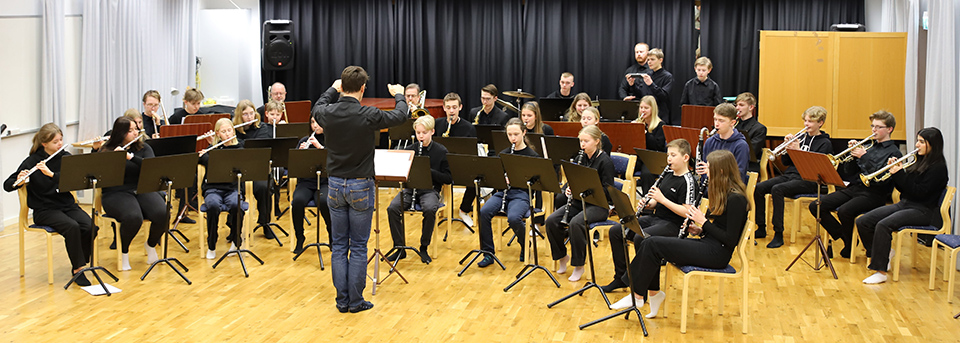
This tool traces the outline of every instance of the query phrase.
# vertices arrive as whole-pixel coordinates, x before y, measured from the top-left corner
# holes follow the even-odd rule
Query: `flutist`
[[[798,194],[817,194],[817,186],[815,182],[803,180],[786,151],[790,149],[815,152],[826,154],[832,154],[832,145],[828,134],[820,130],[827,116],[826,108],[818,106],[812,106],[803,112],[802,117],[804,125],[804,129],[796,135],[791,134],[784,137],[785,141],[781,146],[783,148],[782,161],[787,168],[782,175],[768,179],[757,184],[753,196],[755,200],[757,230],[754,237],[759,238],[766,238],[765,207],[765,195],[770,193],[773,207],[772,220],[774,236],[768,244],[766,248],[777,248],[783,245],[784,218],[784,197],[792,197]]]
[[[240,232],[242,228],[244,211],[239,212],[240,219],[237,223],[239,207],[237,194],[238,190],[235,182],[215,183],[208,183],[206,177],[210,172],[206,171],[201,188],[207,210],[207,239],[208,249],[206,255],[206,259],[216,259],[216,244],[219,237],[218,233],[220,213],[225,207],[229,212],[226,223],[230,230],[227,240],[233,246],[228,250],[234,250],[242,244]],[[201,152],[198,163],[204,166],[208,166],[210,156],[207,152],[217,149],[242,149],[242,141],[238,140],[236,132],[230,119],[222,118],[215,123],[214,131],[215,135],[207,139],[211,147]]]
[[[668,166],[650,189],[646,197],[640,200],[639,205],[646,207],[638,209],[637,214],[646,209],[653,209],[653,215],[638,216],[638,221],[645,234],[652,236],[677,237],[680,227],[689,208],[694,202],[697,191],[697,182],[689,166],[691,149],[690,143],[683,139],[675,139],[667,144],[667,160]],[[608,293],[628,286],[626,275],[627,262],[623,247],[627,240],[633,240],[635,249],[639,249],[640,242],[645,238],[630,230],[624,238],[623,228],[619,223],[609,229],[609,235],[615,271],[614,280],[600,289]]]
[[[439,209],[440,199],[440,191],[443,185],[453,183],[451,172],[446,156],[448,150],[441,144],[433,141],[435,119],[429,114],[418,118],[413,125],[416,134],[417,142],[406,148],[415,151],[416,156],[427,156],[430,161],[430,170],[433,187],[426,189],[417,189],[413,191],[404,189],[393,199],[387,209],[389,224],[394,245],[398,247],[406,246],[404,219],[403,211],[417,210],[417,204],[423,217],[422,222],[422,231],[419,248],[420,258],[423,263],[430,263],[432,259],[426,250],[430,244],[436,221],[436,213]],[[406,257],[406,251],[401,249],[387,256],[387,260],[392,262]]]
[[[844,243],[844,247],[840,252],[840,256],[848,258],[850,254],[853,226],[857,216],[884,205],[891,197],[893,186],[889,180],[884,182],[873,182],[868,186],[863,184],[859,179],[855,179],[845,188],[821,197],[822,205],[819,207],[828,211],[836,210],[839,221],[829,214],[820,215],[822,227],[835,239],[841,239]],[[902,155],[895,143],[891,140],[890,135],[894,130],[896,123],[894,116],[889,112],[881,110],[871,115],[871,130],[875,135],[875,140],[869,150],[859,147],[849,152],[855,159],[851,162],[840,164],[841,174],[852,175],[873,173],[886,165],[890,157],[901,157]],[[817,202],[812,202],[810,206],[810,212],[817,218]],[[857,140],[850,140],[847,145],[852,146],[857,145]],[[828,251],[828,255],[832,255],[832,246]]]

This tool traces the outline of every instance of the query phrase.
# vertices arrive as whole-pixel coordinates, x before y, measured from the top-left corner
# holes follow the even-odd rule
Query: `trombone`
[[[422,116],[431,114],[424,108],[426,94],[426,90],[421,90],[419,94],[420,99],[419,104],[415,104],[411,105],[411,118],[416,119]]]
[[[792,138],[783,142],[774,149],[769,156],[769,160],[771,161],[775,160],[778,156],[785,154],[787,147],[796,141],[802,138],[805,138],[806,134],[806,128],[803,128],[795,134],[794,134]]]
[[[869,187],[871,180],[878,182],[882,182],[893,176],[887,171],[892,168],[892,167],[902,163],[901,169],[905,169],[918,161],[916,155],[919,149],[915,149],[899,159],[868,175],[861,174],[859,175],[860,179],[864,185]],[[914,159],[910,160],[911,156]]]
[[[876,133],[872,133],[871,135],[843,151],[835,155],[827,155],[834,167],[837,168],[840,164],[848,162],[853,160],[853,155],[850,153],[855,149],[862,146],[866,150],[870,149],[873,145],[872,140],[876,135]]]

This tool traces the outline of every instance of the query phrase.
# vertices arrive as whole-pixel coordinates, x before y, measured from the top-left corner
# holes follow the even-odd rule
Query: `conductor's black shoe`
[[[336,305],[337,310],[341,313],[347,313],[349,309],[349,307],[345,305],[338,305],[340,304]]]
[[[494,259],[493,256],[489,255],[485,255],[484,259],[480,261],[477,265],[482,268],[488,267],[494,263]]]
[[[367,310],[372,309],[374,306],[371,302],[367,301],[363,301],[359,306],[349,308],[349,312],[352,313],[356,313]]]
[[[75,274],[73,275],[77,275],[76,279],[74,281],[76,284],[83,287],[92,285],[91,284],[91,283],[81,272],[79,275]]]
[[[269,225],[265,225],[264,227],[263,225],[263,234],[266,239],[273,239],[276,237],[275,236]]]
[[[615,280],[608,284],[600,287],[603,292],[605,293],[609,293],[622,288],[626,288],[627,286],[623,281],[619,279],[615,279]]]
[[[767,244],[767,248],[777,248],[782,247],[784,243],[782,234],[780,233],[776,233],[771,241]]]
[[[402,259],[406,258],[406,252],[403,250],[396,250],[391,254],[386,257],[386,261],[393,262],[399,260],[397,259]]]
[[[185,216],[181,218],[180,223],[189,224],[195,224],[196,222],[196,221],[186,216]]]
[[[431,261],[432,263],[432,259],[429,255],[427,250],[428,246],[421,246],[419,252],[421,260],[422,263],[429,264]]]

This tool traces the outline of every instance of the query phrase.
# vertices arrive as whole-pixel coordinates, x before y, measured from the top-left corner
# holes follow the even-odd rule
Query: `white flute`
[[[196,140],[199,141],[215,135],[215,132],[209,132],[202,135],[198,136]],[[232,127],[235,129],[239,127],[248,125],[253,123],[257,121],[257,119],[255,119],[250,121],[235,125]]]

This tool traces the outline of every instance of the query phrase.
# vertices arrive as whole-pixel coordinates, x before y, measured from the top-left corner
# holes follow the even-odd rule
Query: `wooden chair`
[[[956,187],[949,186],[941,193],[940,204],[940,212],[943,224],[940,229],[933,226],[905,226],[900,228],[900,230],[894,233],[895,245],[895,254],[892,262],[893,276],[893,281],[898,281],[900,269],[901,261],[903,254],[902,244],[905,239],[910,239],[912,234],[928,234],[933,235],[948,234],[953,227],[950,216],[950,209],[953,198],[956,192]],[[916,247],[914,247],[914,261],[917,261]]]
[[[750,208],[748,215],[748,220],[747,225],[752,226],[751,231],[755,231],[757,226],[755,222],[755,216],[756,210],[755,201],[753,196],[759,176],[757,172],[748,172],[748,182],[746,186],[746,195]],[[755,256],[755,250],[756,240],[754,235],[749,235],[747,239],[751,241],[748,245],[750,252],[750,257],[752,260]]]
[[[854,223],[851,241],[850,263],[855,265],[857,258],[858,252],[862,250],[865,255],[865,248],[862,247],[862,243],[859,236],[859,230],[855,221]],[[892,193],[892,202],[887,205],[896,203],[900,201],[900,193],[898,189],[894,189]],[[858,220],[863,214],[857,216]],[[871,244],[873,242],[868,242]]]
[[[245,181],[245,192],[244,200],[239,204],[240,210],[244,211],[244,223],[237,223],[240,227],[240,233],[242,235],[242,243],[238,248],[246,247],[250,248],[253,244],[251,236],[254,220],[251,212],[249,199],[253,199],[253,181]],[[198,198],[199,211],[202,215],[199,216],[198,226],[200,231],[199,248],[201,259],[206,259],[206,254],[208,249],[207,242],[206,205],[204,202],[204,196],[201,194]],[[201,190],[201,184],[205,174],[205,167],[202,165],[198,165],[198,175],[197,179],[198,183],[197,189]],[[229,215],[229,210],[222,210],[220,216]],[[218,222],[225,224],[225,221]]]
[[[24,237],[26,232],[37,232],[44,233],[46,237],[47,253],[48,279],[48,284],[53,284],[53,236],[60,236],[52,227],[31,224],[28,218],[30,209],[27,204],[27,194],[26,185],[18,189],[20,208],[18,227],[19,227],[19,256],[20,276],[24,278],[25,272],[25,246]]]
[[[944,256],[944,266],[943,273],[944,281],[948,281],[947,292],[947,297],[948,303],[953,303],[954,281],[957,268],[957,257],[960,250],[960,235],[945,234],[936,235],[931,248],[931,259],[930,271],[929,290],[935,290],[935,278],[937,254],[938,250],[942,247],[945,251]]]

